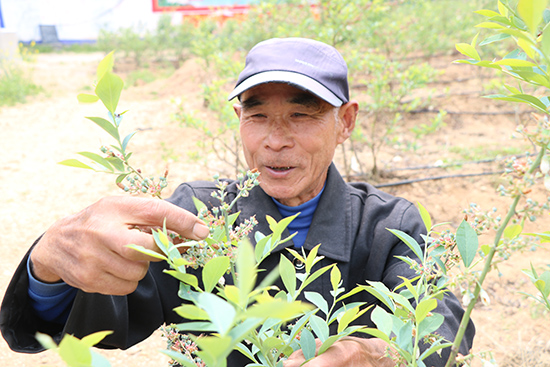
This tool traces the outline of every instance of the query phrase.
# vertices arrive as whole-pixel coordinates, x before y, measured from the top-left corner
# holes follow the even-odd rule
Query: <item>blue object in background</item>
[[[1,1],[0,4],[0,28],[4,28],[4,26],[5,28],[3,19],[2,15],[2,12]]]

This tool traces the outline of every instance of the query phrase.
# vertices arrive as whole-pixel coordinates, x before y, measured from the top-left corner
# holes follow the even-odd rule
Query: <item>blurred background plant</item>
[[[4,55],[0,54],[0,106],[9,106],[25,102],[27,96],[39,94],[43,89],[34,83],[28,69],[23,67],[22,63],[30,64],[35,62],[38,51],[35,47],[34,42],[27,45],[19,44],[18,48],[18,52],[16,56]]]

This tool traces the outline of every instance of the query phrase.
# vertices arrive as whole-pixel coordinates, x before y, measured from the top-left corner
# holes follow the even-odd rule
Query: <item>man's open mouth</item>
[[[293,167],[286,166],[288,167],[282,167],[266,166],[270,169],[276,171],[284,171],[289,170]]]

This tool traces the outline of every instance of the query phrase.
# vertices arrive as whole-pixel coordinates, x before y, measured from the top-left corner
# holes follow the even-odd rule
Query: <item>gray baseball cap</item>
[[[345,61],[338,51],[333,47],[318,41],[302,38],[274,38],[259,43],[251,49],[246,58],[245,67],[239,76],[236,86],[227,99],[231,100],[251,88],[264,83],[286,83],[309,92],[315,95],[336,107],[340,106],[349,101],[349,90],[347,78],[347,66]]]

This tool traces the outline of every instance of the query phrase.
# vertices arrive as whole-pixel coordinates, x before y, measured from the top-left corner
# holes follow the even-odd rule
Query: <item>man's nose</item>
[[[276,151],[289,147],[292,147],[294,144],[294,138],[290,126],[287,121],[277,119],[271,122],[269,131],[265,141],[266,147]]]

